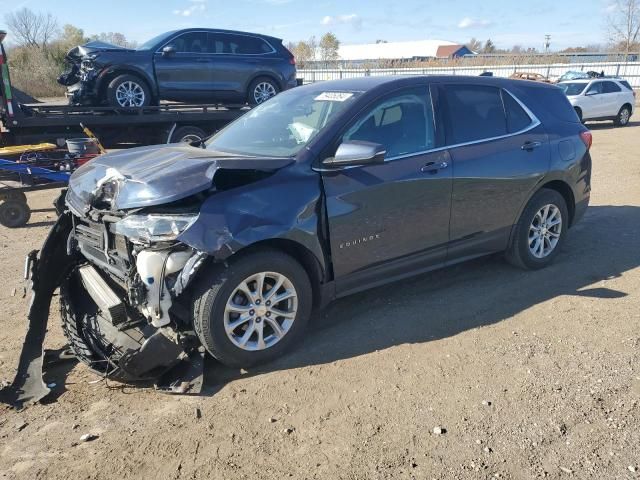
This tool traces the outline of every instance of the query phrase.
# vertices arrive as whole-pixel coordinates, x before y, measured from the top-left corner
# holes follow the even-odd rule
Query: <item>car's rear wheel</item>
[[[631,113],[631,108],[626,105],[620,109],[620,110],[614,121],[614,125],[617,126],[624,126],[628,125],[630,119]]]
[[[225,365],[242,368],[265,363],[277,357],[296,344],[304,330],[311,313],[312,303],[312,292],[309,278],[300,264],[288,255],[274,250],[262,250],[242,256],[228,263],[228,267],[214,264],[206,275],[201,277],[194,299],[193,312],[194,328],[200,340],[209,353]]]
[[[569,216],[566,203],[562,195],[555,190],[541,189],[530,200],[515,227],[511,244],[506,253],[507,260],[514,265],[526,269],[540,269],[550,264],[559,252],[564,242],[569,224]]]
[[[109,84],[107,88],[107,100],[110,106],[118,108],[132,108],[149,106],[151,103],[151,93],[146,83],[137,76],[128,74],[124,74],[113,79]]]
[[[261,77],[254,80],[250,85],[248,91],[248,103],[251,105],[258,105],[278,94],[280,90],[279,86],[273,79],[266,77]]]

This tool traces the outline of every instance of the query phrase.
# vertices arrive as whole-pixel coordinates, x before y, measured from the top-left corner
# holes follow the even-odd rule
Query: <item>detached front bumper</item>
[[[115,294],[105,282],[94,276],[93,289],[79,273],[84,268],[97,272],[78,251],[72,248],[73,219],[70,213],[63,213],[50,232],[40,252],[34,251],[28,255],[25,270],[30,283],[30,302],[28,314],[28,326],[15,377],[11,385],[0,392],[0,400],[18,408],[42,400],[51,392],[43,380],[44,345],[52,296],[58,287],[61,291],[61,313],[63,317],[63,328],[75,356],[101,375],[124,381],[154,381],[157,389],[174,393],[199,393],[202,385],[204,350],[186,336],[178,334],[172,327],[156,328],[144,321],[131,317],[122,324],[116,324],[110,316],[114,313],[100,300]]]

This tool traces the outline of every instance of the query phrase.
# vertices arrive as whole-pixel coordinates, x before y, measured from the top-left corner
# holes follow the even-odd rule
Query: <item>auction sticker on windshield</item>
[[[353,96],[353,93],[345,92],[323,92],[313,100],[320,101],[328,101],[343,102],[347,100]]]

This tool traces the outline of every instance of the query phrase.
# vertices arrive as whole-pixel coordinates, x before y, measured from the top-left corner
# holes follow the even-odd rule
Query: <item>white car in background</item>
[[[635,102],[635,93],[627,81],[614,78],[598,78],[594,79],[583,79],[560,82],[557,86],[562,89],[573,106],[578,116],[583,122],[593,120],[612,120],[616,126],[624,126],[628,124],[634,110]]]

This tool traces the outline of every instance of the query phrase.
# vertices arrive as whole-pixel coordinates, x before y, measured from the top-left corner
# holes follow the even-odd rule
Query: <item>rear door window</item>
[[[620,87],[615,83],[610,81],[606,81],[608,82],[602,82],[603,84],[603,93],[617,93],[622,91]]]
[[[525,129],[531,125],[532,121],[530,116],[509,92],[503,90],[502,94],[504,106],[507,117],[507,128],[509,133],[519,132]]]
[[[507,134],[507,121],[499,89],[495,87],[475,85],[445,85],[444,90],[444,98],[447,110],[447,143],[450,145],[470,142],[502,136]]]
[[[212,33],[209,38],[209,42],[211,46],[212,53],[240,55],[252,55],[270,53],[274,50],[267,42],[260,38],[248,35],[242,35],[219,33]]]

